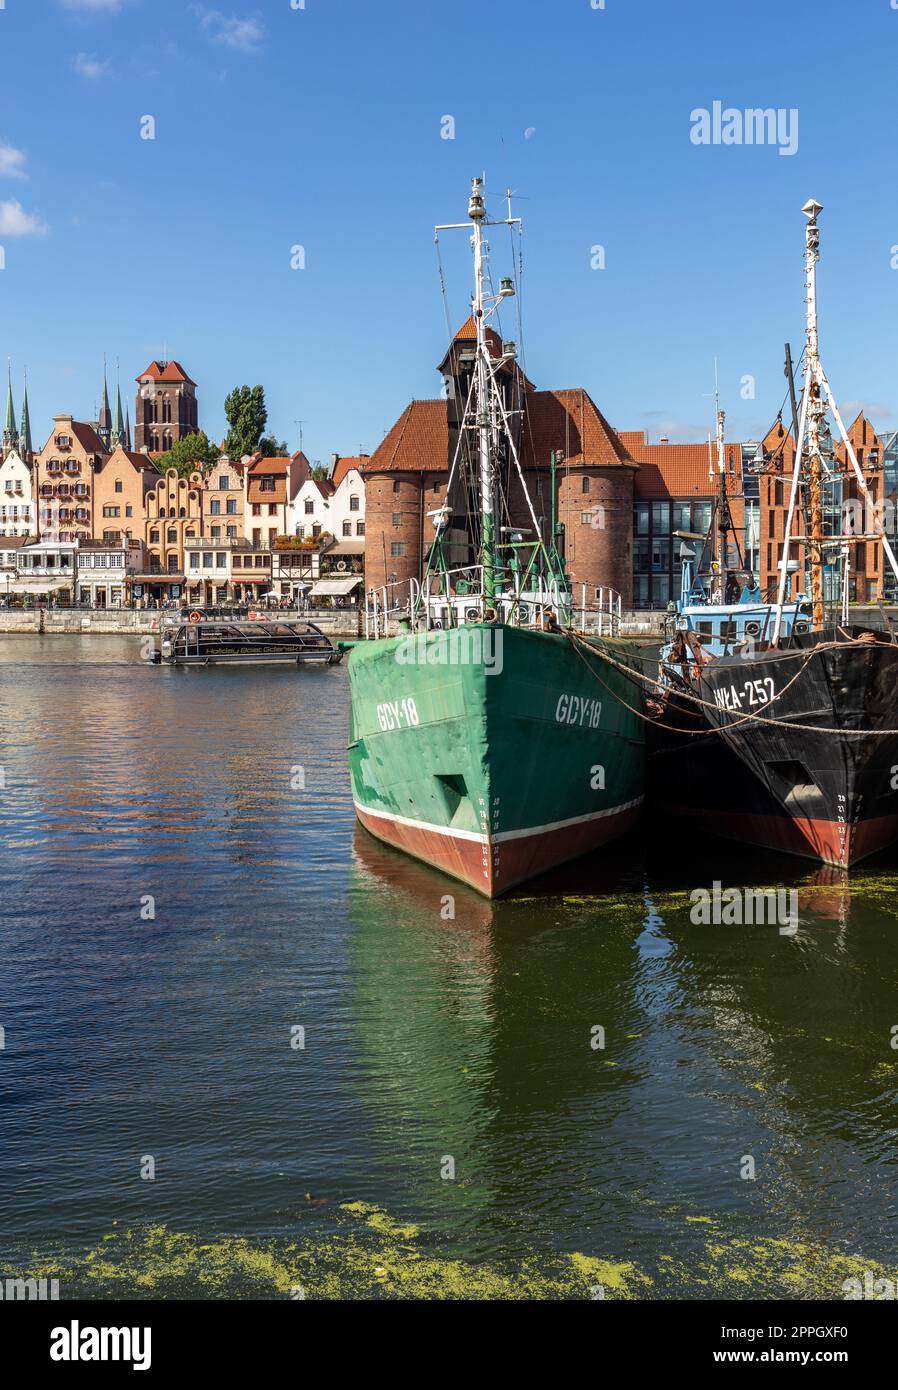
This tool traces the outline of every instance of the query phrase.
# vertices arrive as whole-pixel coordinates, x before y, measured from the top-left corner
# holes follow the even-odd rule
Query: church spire
[[[23,401],[19,439],[20,450],[24,461],[30,462],[33,456],[33,450],[27,389],[27,371],[23,379]]]
[[[116,404],[111,436],[111,441],[113,445],[125,445],[125,429],[123,419],[122,402],[120,389],[120,385],[117,380],[116,393]]]
[[[102,402],[98,418],[97,432],[108,452],[111,443],[112,421],[107,384],[106,361],[104,354],[103,387]]]
[[[6,416],[3,434],[3,454],[4,458],[11,450],[18,448],[19,440],[15,422],[15,416],[11,380],[11,367],[8,361],[8,382]]]
[[[132,441],[130,415],[130,408],[128,405],[126,408],[125,435],[124,446],[129,453],[132,449]]]

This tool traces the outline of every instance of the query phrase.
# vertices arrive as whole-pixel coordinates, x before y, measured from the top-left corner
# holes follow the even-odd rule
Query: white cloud
[[[201,26],[213,41],[236,51],[251,53],[258,51],[264,36],[264,27],[260,20],[253,18],[228,17],[219,11],[199,8],[197,11]]]
[[[0,177],[12,177],[21,178],[25,177],[24,167],[26,158],[25,153],[0,141]]]
[[[122,7],[123,0],[61,0],[64,7],[71,10],[92,13],[119,13]]]
[[[97,80],[110,72],[109,64],[98,59],[92,55],[84,53],[78,53],[72,62],[75,73],[88,80]]]
[[[48,230],[47,226],[34,214],[28,213],[18,201],[14,200],[0,201],[0,236],[16,237],[21,236],[37,236],[45,234]]]

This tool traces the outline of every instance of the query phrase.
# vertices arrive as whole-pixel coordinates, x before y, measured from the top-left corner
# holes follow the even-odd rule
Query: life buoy
[[[195,611],[190,613],[189,618],[189,622],[194,625],[200,623],[202,619],[202,615],[199,612]]]
[[[347,568],[347,561],[341,560],[337,562],[335,567],[338,572],[344,572]]]

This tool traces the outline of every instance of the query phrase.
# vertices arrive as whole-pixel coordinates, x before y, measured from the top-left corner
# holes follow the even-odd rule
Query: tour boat
[[[155,655],[155,662],[183,666],[274,664],[285,665],[330,665],[341,661],[343,653],[319,627],[307,621],[276,619],[207,619],[198,611],[163,628],[160,646]]]

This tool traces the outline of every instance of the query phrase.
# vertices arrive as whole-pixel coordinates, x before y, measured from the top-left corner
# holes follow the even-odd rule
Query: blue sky
[[[105,354],[128,388],[154,355],[176,356],[198,382],[201,425],[221,438],[224,394],[237,382],[264,383],[273,431],[296,447],[299,419],[310,458],[374,448],[412,396],[436,396],[446,333],[432,238],[433,223],[463,219],[471,174],[485,171],[490,192],[514,188],[525,224],[524,341],[528,374],[540,387],[585,386],[614,425],[682,439],[704,438],[711,421],[715,355],[730,437],[756,435],[769,425],[783,399],[782,345],[800,346],[803,324],[802,203],[811,195],[823,202],[820,282],[823,359],[838,399],[853,411],[863,401],[879,428],[898,427],[898,273],[889,262],[898,238],[898,119],[892,93],[898,48],[898,13],[888,0],[750,0],[604,0],[499,0],[456,6],[433,0],[262,0],[0,0],[0,247],[0,358],[12,357],[18,406],[22,365],[27,364],[35,435],[44,441],[54,411],[92,418]],[[798,151],[784,156],[775,145],[695,145],[690,113],[716,101],[728,108],[798,108]],[[469,278],[465,237],[457,232],[444,255],[453,322],[466,315]],[[494,242],[493,273],[505,272],[505,237]],[[140,139],[141,118],[155,118],[155,140]],[[739,398],[747,374],[755,378],[756,400]],[[294,245],[305,247],[305,269],[290,268]],[[604,247],[605,270],[590,266],[595,245]],[[440,138],[445,116],[454,118],[455,139]]]

